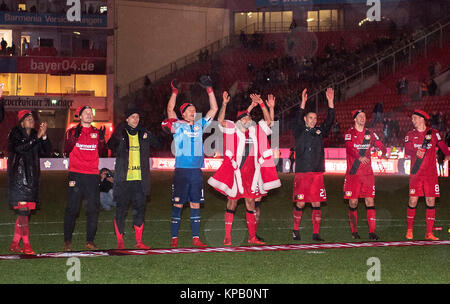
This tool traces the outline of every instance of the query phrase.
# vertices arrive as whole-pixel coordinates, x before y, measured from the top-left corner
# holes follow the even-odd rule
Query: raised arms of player
[[[178,119],[176,114],[174,110],[176,102],[176,100],[179,90],[180,86],[177,80],[175,78],[171,83],[172,94],[171,95],[168,102],[167,109],[168,118]]]
[[[269,107],[269,113],[271,122],[270,126],[272,126],[274,122],[274,111],[276,99],[274,95],[270,94],[269,94],[266,102],[268,107]]]
[[[229,92],[224,91],[223,94],[223,96],[222,105],[218,115],[218,123],[224,127],[226,126],[225,119],[226,108],[229,101],[230,101],[230,97],[228,93]]]
[[[326,96],[328,103],[328,111],[327,116],[321,127],[323,134],[324,137],[328,136],[329,133],[331,129],[335,119],[334,102],[334,90],[331,88],[327,88],[326,92]]]
[[[250,97],[252,101],[252,103],[254,102],[258,104],[261,108],[263,113],[263,118],[266,123],[269,126],[271,124],[271,120],[269,112],[266,107],[263,100],[262,100],[260,95],[256,94],[251,94]]]
[[[218,111],[218,107],[215,95],[213,90],[209,90],[211,91],[208,91],[207,90],[209,99],[210,107],[209,111],[206,114],[206,116],[211,118],[211,120],[213,119]]]

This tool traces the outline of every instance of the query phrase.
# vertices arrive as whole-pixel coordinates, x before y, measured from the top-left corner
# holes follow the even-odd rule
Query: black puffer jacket
[[[139,132],[140,160],[141,168],[142,188],[145,195],[149,195],[150,191],[150,166],[149,162],[150,152],[150,146],[156,148],[160,146],[159,140],[143,127],[139,125],[137,128],[133,129],[125,123],[121,123],[116,129],[109,140],[107,144],[108,147],[116,157],[115,165],[114,182],[113,192],[115,199],[121,190],[120,184],[126,181],[128,169],[129,157],[129,140],[127,130],[132,136]]]
[[[37,131],[32,129],[29,137],[25,129],[20,126],[16,126],[9,132],[8,155],[8,162],[7,167],[9,188],[8,189],[9,202],[12,204],[20,201],[33,202],[39,203],[39,199],[40,157],[49,157],[51,153],[51,144],[48,138],[45,140],[37,138]]]

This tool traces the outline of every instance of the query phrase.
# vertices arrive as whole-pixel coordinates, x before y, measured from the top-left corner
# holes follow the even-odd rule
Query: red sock
[[[313,207],[312,214],[313,232],[313,234],[318,234],[319,232],[321,220],[321,212],[320,207]]]
[[[136,243],[140,243],[142,242],[142,238],[144,225],[143,223],[141,226],[138,226],[134,225],[135,235]]]
[[[407,228],[408,230],[412,230],[413,228],[413,224],[414,222],[416,209],[408,206],[407,211]]]
[[[256,232],[255,227],[256,229],[256,222],[255,215],[254,211],[248,211],[247,209],[246,214],[246,220],[248,228],[249,239],[251,239],[255,237]]]
[[[293,230],[299,230],[301,220],[302,216],[303,208],[301,208],[295,207],[293,211],[294,225]]]
[[[225,213],[225,237],[230,238],[231,238],[231,231],[233,223],[234,215],[234,211],[230,210],[227,209]]]
[[[435,219],[435,208],[433,207],[428,207],[427,205],[426,214],[426,232],[427,234],[432,233],[434,225]]]
[[[20,241],[21,237],[20,220],[19,221],[20,216],[18,216],[16,220],[15,228],[14,230],[13,243],[17,243],[17,245]]]
[[[117,239],[118,242],[123,242],[123,233],[120,233],[117,225],[116,219],[114,219],[114,224],[115,232]]]
[[[368,207],[367,210],[367,220],[369,228],[369,233],[373,233],[375,232],[376,224],[376,214],[375,207]]]
[[[350,223],[350,225],[352,233],[358,232],[357,231],[357,209],[355,208],[349,208],[348,215]]]
[[[29,220],[28,216],[19,216],[18,220],[19,222],[21,234],[21,237],[24,245],[27,244],[29,244]]]

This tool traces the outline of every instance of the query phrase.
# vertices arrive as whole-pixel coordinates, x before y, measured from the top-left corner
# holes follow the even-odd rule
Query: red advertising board
[[[106,58],[95,58],[63,57],[41,57],[25,56],[17,58],[17,72],[20,73],[47,74],[106,74]]]

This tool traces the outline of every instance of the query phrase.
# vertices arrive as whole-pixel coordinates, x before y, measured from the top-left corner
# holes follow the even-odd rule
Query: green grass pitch
[[[380,259],[381,274],[379,283],[450,283],[450,249],[447,245],[383,248],[365,248],[234,253],[201,253],[81,258],[81,284],[99,283],[220,284],[231,284],[370,283],[366,275],[370,267],[366,262],[371,256]],[[63,217],[67,192],[67,172],[43,172],[41,182],[41,209],[31,219],[30,238],[33,249],[38,253],[61,251],[63,243]],[[292,219],[292,194],[293,174],[279,174],[283,186],[271,192],[263,201],[258,234],[266,239],[266,244],[312,244],[311,207],[305,208],[301,225],[302,241],[296,242],[291,239]],[[376,176],[376,191],[377,232],[383,241],[404,241],[406,229],[406,209],[408,198],[408,176]],[[144,241],[153,248],[170,248],[170,188],[173,172],[152,172],[152,193],[147,205]],[[67,259],[0,260],[0,283],[6,284],[25,283],[39,283],[74,284],[67,280]],[[328,242],[352,242],[347,216],[347,206],[342,197],[343,175],[325,175],[325,184],[327,191],[327,201],[322,207],[322,221],[320,235]],[[206,203],[202,209],[201,238],[210,246],[223,246],[225,197],[218,193],[205,182],[211,173],[204,173]],[[3,171],[0,175],[0,255],[9,254],[8,250],[14,229],[15,216],[7,205],[7,175]],[[442,241],[450,239],[448,232],[450,224],[450,178],[440,178],[441,197],[437,200],[436,225],[442,226],[444,230],[434,232]],[[95,243],[102,249],[113,249],[116,245],[113,224],[114,211],[101,211]],[[241,201],[236,212],[232,233],[233,246],[245,246],[248,239],[244,213],[245,208]],[[73,250],[84,250],[85,240],[85,209],[82,207],[73,238]],[[425,203],[421,198],[416,214],[414,235],[417,240],[423,240],[425,235]],[[183,211],[179,247],[191,247],[191,233],[188,207]],[[368,231],[364,203],[360,201],[358,212],[358,225],[362,243],[368,241]],[[134,233],[132,229],[132,214],[130,206],[126,228],[125,245],[131,249],[134,245]]]

